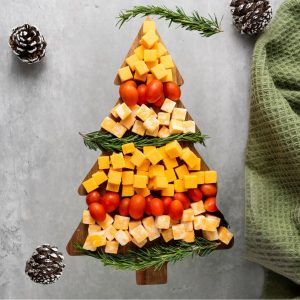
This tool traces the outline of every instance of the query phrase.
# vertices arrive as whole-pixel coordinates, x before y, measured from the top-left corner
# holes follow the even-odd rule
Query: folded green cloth
[[[247,148],[246,167],[246,233],[247,255],[248,259],[258,263],[300,284],[300,115],[300,0],[287,0],[279,9],[269,29],[258,38],[253,55],[252,74],[252,93],[249,136]]]

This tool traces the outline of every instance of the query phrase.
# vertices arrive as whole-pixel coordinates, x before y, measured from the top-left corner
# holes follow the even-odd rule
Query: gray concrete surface
[[[55,285],[43,286],[32,283],[24,274],[25,262],[36,246],[44,242],[55,244],[65,253],[65,245],[78,224],[85,202],[76,192],[79,183],[94,162],[98,153],[86,149],[77,133],[97,130],[101,120],[105,117],[117,98],[119,90],[113,84],[114,77],[142,22],[139,18],[126,24],[119,30],[115,25],[118,12],[142,1],[59,0],[43,1],[2,0],[0,14],[0,123],[1,150],[0,195],[1,202],[0,217],[0,298],[256,298],[260,296],[264,281],[264,273],[261,267],[246,261],[243,235],[244,219],[244,157],[248,125],[249,103],[249,68],[255,39],[239,35],[232,26],[227,0],[147,1],[142,2],[164,4],[172,7],[176,4],[181,5],[189,12],[195,8],[203,15],[216,13],[218,17],[224,16],[222,24],[224,32],[207,39],[194,32],[189,32],[173,27],[169,29],[165,21],[157,21],[159,31],[175,60],[185,80],[182,98],[200,128],[211,137],[206,148],[197,147],[208,164],[219,171],[219,206],[229,221],[236,238],[234,248],[229,251],[216,252],[205,258],[190,259],[169,267],[169,280],[167,285],[157,286],[136,286],[134,272],[116,271],[105,267],[91,258],[66,256],[66,266],[63,276]],[[30,66],[23,64],[13,56],[7,44],[11,28],[26,22],[37,25],[48,42],[47,55],[42,63]],[[272,0],[275,11],[281,0]]]

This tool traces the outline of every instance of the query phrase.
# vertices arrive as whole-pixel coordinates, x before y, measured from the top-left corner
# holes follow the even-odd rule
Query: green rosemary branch
[[[163,138],[147,136],[142,136],[132,133],[126,135],[122,138],[118,138],[111,134],[105,131],[100,130],[86,134],[79,133],[83,138],[84,144],[89,148],[93,150],[99,149],[102,151],[122,151],[121,146],[124,144],[133,142],[135,145],[135,147],[140,149],[144,146],[152,145],[158,147],[163,146],[168,143],[175,140],[183,142],[199,143],[205,146],[205,140],[209,136],[202,135],[200,131],[193,133],[176,134]]]
[[[159,19],[164,19],[169,21],[169,27],[173,23],[179,24],[179,28],[180,27],[184,28],[189,31],[198,31],[201,36],[208,37],[214,34],[221,32],[220,23],[217,19],[215,15],[213,17],[209,15],[209,18],[201,17],[197,11],[193,11],[189,17],[181,7],[176,6],[175,10],[171,10],[165,6],[159,6],[149,5],[147,6],[135,6],[131,9],[127,10],[124,10],[119,13],[117,25],[119,25],[119,28],[126,22],[139,15],[143,17],[151,15],[159,16]]]
[[[209,254],[218,247],[219,243],[217,242],[211,242],[199,237],[197,237],[194,243],[188,243],[181,241],[174,242],[173,244],[160,244],[147,248],[143,248],[136,250],[131,250],[126,254],[121,254],[115,255],[106,253],[101,249],[94,252],[86,250],[79,244],[75,244],[75,249],[82,251],[82,253],[100,260],[106,266],[110,266],[116,269],[123,270],[142,270],[154,267],[157,271],[166,263],[175,263],[188,257],[192,257],[195,255],[204,256]]]

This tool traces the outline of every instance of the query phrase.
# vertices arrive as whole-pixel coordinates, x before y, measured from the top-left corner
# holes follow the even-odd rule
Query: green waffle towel
[[[300,115],[300,0],[289,0],[282,4],[268,30],[260,36],[256,43],[253,56],[252,71],[252,92],[249,135],[247,148],[246,165],[246,233],[247,255],[248,259],[258,263],[300,284]]]

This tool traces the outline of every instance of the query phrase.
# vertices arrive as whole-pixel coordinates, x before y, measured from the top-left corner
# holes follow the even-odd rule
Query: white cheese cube
[[[151,132],[147,130],[146,130],[145,134],[149,136],[157,137],[158,135],[159,127],[157,127],[157,129],[152,132]]]
[[[112,241],[114,239],[117,232],[116,228],[112,225],[110,225],[103,231],[105,231],[105,235],[107,240],[110,241]]]
[[[171,119],[169,127],[170,134],[178,134],[183,133],[183,130],[182,121],[173,119]]]
[[[101,124],[101,128],[102,128],[111,133],[112,133],[112,130],[117,123],[118,122],[116,122],[112,119],[109,117],[105,117]]]
[[[118,114],[117,114],[116,110],[120,105],[120,103],[119,103],[115,106],[114,106],[110,112],[115,118],[118,118]]]
[[[222,226],[221,225],[218,229],[218,237],[220,241],[227,245],[229,244],[233,236],[233,235],[226,227]]]
[[[172,228],[169,228],[165,230],[162,230],[162,234],[161,232],[163,238],[165,242],[168,242],[173,239],[173,232]]]
[[[142,120],[143,121],[144,121],[149,118],[152,114],[152,111],[144,104],[142,104],[138,110],[136,116]]]
[[[181,220],[181,222],[192,222],[194,219],[194,213],[193,209],[190,208],[185,210],[184,209],[183,214]]]
[[[111,128],[111,131],[108,131],[117,137],[120,138],[125,134],[127,130],[126,127],[125,127],[121,124],[117,122],[115,123],[113,128]]]
[[[126,119],[132,112],[130,108],[125,104],[127,103],[123,103],[116,108],[116,113],[121,119],[122,120]]]
[[[172,113],[172,119],[174,119],[184,121],[186,117],[187,109],[181,108],[174,108],[173,112]]]
[[[151,116],[152,115],[157,118],[157,114],[156,113],[152,107],[150,107],[151,112]]]
[[[194,121],[183,121],[183,127],[184,133],[189,133],[187,132],[194,133],[196,132],[196,126]]]
[[[195,241],[195,233],[192,229],[192,231],[187,231],[185,232],[185,236],[183,240],[188,243],[191,243]]]
[[[136,120],[135,116],[131,113],[126,119],[120,121],[121,126],[122,125],[128,130],[132,127]]]
[[[179,220],[175,220],[171,219],[170,223],[170,227],[173,227],[171,226],[175,225],[179,224]]]
[[[146,130],[145,129],[143,125],[143,122],[142,122],[138,120],[136,120],[133,126],[132,131],[133,132],[139,135],[144,136]]]
[[[160,237],[160,233],[157,229],[154,231],[148,232],[149,236],[148,239],[149,237],[149,241],[152,241]]]
[[[97,225],[95,225],[91,224],[93,225],[89,225],[88,229],[88,233],[89,235],[94,233],[102,231],[101,230],[101,226]]]
[[[143,124],[144,127],[147,131],[152,132],[158,129],[160,124],[160,123],[156,117],[152,115],[146,119]]]
[[[160,125],[166,125],[168,126],[170,122],[171,115],[170,113],[160,112],[158,114],[158,120],[160,123]]]
[[[146,238],[147,240],[148,234],[148,233],[143,226],[144,225],[138,225],[138,226],[131,230],[131,232],[130,232],[132,236],[135,240],[136,241],[138,242],[136,243],[142,243]]]
[[[201,215],[198,215],[194,217],[194,229],[196,230],[200,230],[204,228],[206,220],[205,216]]]
[[[142,222],[140,221],[130,221],[129,224],[129,232],[131,235],[131,231],[136,227],[142,224]]]
[[[159,237],[160,235],[159,231],[158,230],[155,225],[155,222],[153,216],[151,216],[144,218],[142,221],[144,227],[148,233],[149,237],[150,242],[151,241]]]
[[[130,238],[128,234],[130,233],[127,232],[126,234],[126,231],[120,230],[118,230],[115,236],[115,238],[119,243],[120,245],[124,246],[128,243],[130,242]]]
[[[169,215],[160,215],[162,216],[157,216],[155,220],[155,224],[156,228],[161,229],[168,229],[170,226],[170,220],[171,220]]]
[[[140,106],[137,104],[136,104],[133,106],[129,108],[132,110],[132,115],[135,116],[137,115],[137,111],[139,110]]]
[[[213,231],[217,229],[218,226],[219,228],[220,222],[220,218],[216,217],[217,216],[209,215],[207,213],[205,223],[203,229],[204,230],[209,231]]]
[[[212,231],[208,231],[204,230],[202,232],[204,238],[210,241],[218,240],[219,239],[217,230]]]
[[[101,222],[97,221],[97,224],[100,226],[104,229],[106,229],[109,225],[113,224],[113,220],[114,221],[112,217],[108,214],[106,214],[106,216],[105,220]]]
[[[199,215],[205,212],[205,210],[204,206],[203,201],[199,201],[197,202],[191,203],[191,207],[193,211],[195,216],[198,215]]]
[[[172,228],[174,240],[177,240],[184,239],[185,235],[185,228],[184,224],[179,224],[177,225],[173,225]]]
[[[115,215],[114,220],[113,226],[117,229],[126,230],[128,229],[130,218],[128,217],[117,215]]]
[[[107,241],[105,248],[105,253],[115,254],[119,253],[118,252],[119,243],[116,241]]]
[[[166,126],[162,126],[158,133],[158,136],[162,138],[167,137],[170,135],[169,127],[168,129]]]
[[[83,211],[82,222],[84,224],[95,224],[95,220],[91,217],[89,210],[85,210]]]
[[[97,247],[94,246],[93,242],[90,238],[89,236],[88,236],[85,241],[84,246],[83,244],[83,249],[91,251],[96,251]]]
[[[176,102],[171,100],[167,98],[166,98],[162,106],[161,105],[161,110],[169,113],[172,113],[173,110],[176,105]]]
[[[141,248],[147,243],[147,239],[144,240],[140,243],[138,243],[133,237],[132,241],[134,244],[140,248]]]
[[[93,233],[93,234],[88,236],[88,240],[89,239],[92,241],[93,245],[93,246],[97,248],[98,247],[104,246],[106,243],[105,232],[103,231],[99,231],[101,232]]]
[[[193,231],[194,230],[193,226],[193,222],[191,221],[187,222],[182,222],[180,223],[184,224],[186,232],[187,231]]]

